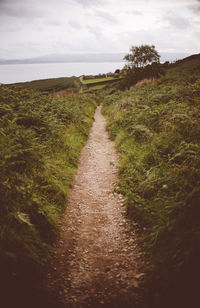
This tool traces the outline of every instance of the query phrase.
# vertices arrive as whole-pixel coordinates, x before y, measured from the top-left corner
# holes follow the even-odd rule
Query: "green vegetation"
[[[124,78],[122,82],[120,84],[118,88],[122,90],[127,89],[144,79],[158,78],[160,76],[164,74],[164,69],[163,71],[162,66],[160,63],[160,56],[156,50],[154,45],[151,46],[147,45],[143,45],[139,46],[132,46],[129,54],[125,55],[124,60],[125,60],[129,63],[124,67],[123,72]]]
[[[121,80],[123,78],[118,76],[120,75],[117,74],[117,77],[113,77],[97,78],[97,76],[93,76],[96,78],[92,78],[88,79],[87,76],[84,76],[80,77],[80,81],[82,85],[84,92],[89,92],[94,90],[95,91],[102,90],[104,87],[117,82]]]
[[[92,79],[82,80],[82,84],[89,85],[89,84],[98,83],[112,81],[117,79],[113,77],[107,77],[105,78],[98,78]]]
[[[62,98],[54,98],[46,92],[65,90],[79,90],[80,82],[77,77],[41,80],[13,85],[0,85],[0,210],[0,264],[1,276],[0,280],[2,293],[9,289],[13,291],[16,285],[38,275],[46,262],[53,243],[59,234],[59,220],[65,209],[73,176],[76,170],[79,154],[86,140],[93,121],[93,115],[99,98],[89,90],[101,90],[101,97],[104,101],[103,112],[108,120],[107,127],[111,137],[115,141],[120,159],[120,181],[119,190],[126,198],[127,213],[132,221],[136,221],[145,237],[145,250],[150,262],[148,281],[149,299],[149,307],[194,307],[193,303],[198,297],[200,262],[200,109],[200,55],[195,55],[172,64],[166,63],[162,65],[155,63],[148,65],[142,58],[143,68],[139,63],[134,70],[128,68],[125,78],[101,78],[81,80],[82,86],[88,89],[88,93],[69,95]],[[153,82],[123,91],[118,89],[127,89],[143,78],[161,75],[164,69],[165,75]]]
[[[111,137],[115,142],[120,158],[120,186],[119,191],[126,196],[127,213],[132,220],[138,222],[145,235],[145,249],[147,254],[151,259],[151,265],[149,277],[150,294],[157,295],[149,299],[149,305],[153,307],[192,307],[198,297],[200,261],[200,137],[200,55],[196,55],[166,66],[166,75],[152,83],[145,84],[138,88],[132,88],[123,92],[116,91],[113,95],[113,88],[105,93],[103,112],[109,121],[107,127]]]
[[[28,82],[18,83],[11,85],[13,86],[17,86],[34,90],[38,91],[55,92],[63,90],[71,90],[75,91],[79,90],[80,86],[80,82],[78,77],[64,77],[60,78],[55,78],[36,80]]]
[[[133,68],[143,67],[147,65],[147,64],[151,64],[154,62],[159,63],[160,61],[160,56],[156,50],[154,45],[151,46],[147,45],[143,45],[139,46],[132,46],[130,49],[130,53],[126,55],[125,55],[124,59],[129,63],[128,65]]]
[[[99,84],[101,85],[92,86],[88,89],[92,90],[100,90],[104,88],[105,88],[106,84]]]
[[[0,165],[0,198],[1,202],[0,213],[0,263],[1,275],[0,282],[6,290],[12,290],[12,283],[17,284],[24,280],[24,274],[27,280],[32,279],[45,263],[52,244],[59,233],[58,223],[60,215],[64,212],[73,175],[75,173],[80,152],[87,138],[89,130],[93,121],[93,115],[96,108],[96,99],[94,94],[87,95],[65,96],[65,98],[54,98],[30,90],[0,85]]]

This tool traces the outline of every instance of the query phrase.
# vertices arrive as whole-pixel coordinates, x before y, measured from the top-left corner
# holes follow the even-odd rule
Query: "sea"
[[[107,62],[99,63],[101,62],[95,63],[79,63],[53,63],[31,64],[18,64],[0,65],[0,83],[4,84],[8,84],[35,80],[51,78],[66,77],[86,75],[96,75],[106,73],[113,72],[117,69],[122,69],[126,63],[122,62]]]

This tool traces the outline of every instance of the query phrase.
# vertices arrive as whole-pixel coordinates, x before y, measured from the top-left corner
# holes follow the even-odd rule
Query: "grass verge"
[[[93,117],[96,106],[96,100],[95,95],[89,95],[85,94],[54,99],[50,96],[45,96],[30,90],[0,85],[0,92],[0,165],[1,169],[0,180],[0,268],[1,274],[0,281],[3,298],[7,304],[3,306],[11,308],[17,297],[19,302],[28,296],[22,292],[27,291],[34,281],[41,275],[43,268],[47,261],[53,243],[59,234],[59,219],[66,207],[70,186],[77,167],[80,152],[86,140],[93,121]],[[13,297],[8,295],[13,291]]]
[[[199,124],[200,114],[199,96],[200,92],[200,56],[171,66],[166,75],[153,83],[122,92],[118,91],[111,95],[107,95],[104,102],[103,111],[108,120],[107,128],[111,137],[115,141],[120,159],[120,192],[126,196],[127,213],[131,219],[138,222],[145,235],[145,250],[151,261],[151,268],[149,268],[149,279],[150,307],[187,307],[193,305],[198,298],[199,289],[198,274],[200,270],[200,227],[199,223],[200,217],[200,128]]]

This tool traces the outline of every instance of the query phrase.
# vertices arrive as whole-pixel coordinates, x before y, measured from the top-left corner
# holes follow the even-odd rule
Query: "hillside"
[[[171,80],[178,80],[184,82],[189,81],[193,79],[198,78],[200,69],[200,54],[194,54],[196,55],[192,55],[181,60],[179,60],[174,63],[169,65],[169,67],[167,71],[167,77],[171,78]]]
[[[126,198],[127,213],[132,220],[136,221],[145,235],[145,250],[151,261],[151,266],[149,270],[149,286],[147,283],[149,302],[154,307],[194,307],[199,291],[200,251],[200,227],[199,223],[200,217],[200,155],[200,55],[195,55],[169,65],[166,69],[166,75],[151,83],[144,84],[140,87],[134,87],[123,92],[114,91],[114,87],[105,94],[103,112],[106,116],[108,121],[107,128],[111,137],[115,141],[120,159],[120,185],[119,190]]]
[[[0,85],[0,166],[1,170],[0,179],[0,197],[1,201],[0,214],[0,286],[2,291],[1,304],[5,307],[13,307],[14,301],[24,302],[29,301],[37,295],[37,291],[33,291],[35,286],[40,287],[43,270],[53,243],[60,233],[59,222],[61,216],[65,209],[71,183],[76,170],[80,152],[87,138],[93,119],[93,115],[96,108],[96,99],[94,95],[76,95],[73,99],[70,95],[63,98],[54,98],[50,95],[42,95],[38,92],[31,90],[8,86]]]
[[[87,300],[93,292],[94,303],[110,302],[109,294],[115,296],[117,306],[119,302],[117,297],[120,293],[120,301],[127,304],[130,297],[136,301],[137,308],[194,307],[199,296],[200,248],[200,93],[200,55],[194,55],[171,64],[167,63],[161,65],[166,74],[151,82],[122,91],[118,80],[102,89],[102,80],[89,79],[86,83],[92,84],[97,91],[79,93],[80,81],[77,77],[49,79],[11,85],[0,85],[0,197],[1,201],[0,214],[0,266],[1,272],[0,285],[3,295],[1,301],[4,307],[12,308],[16,301],[27,307],[49,304],[49,308],[61,307],[56,298],[49,298],[49,293],[43,293],[43,279],[53,245],[60,236],[61,226],[73,179],[77,169],[81,150],[87,140],[94,118],[95,109],[99,103],[103,103],[103,113],[107,119],[107,129],[111,138],[115,143],[119,159],[119,185],[112,187],[118,166],[117,157],[113,159],[111,153],[115,153],[104,129],[104,120],[98,107],[98,117],[102,121],[94,123],[99,130],[92,129],[93,137],[85,149],[86,153],[79,172],[79,183],[74,186],[76,197],[70,204],[71,215],[63,227],[67,235],[70,231],[69,241],[55,244],[58,252],[54,261],[60,258],[61,266],[52,266],[53,275],[62,272],[56,283],[62,283],[63,293],[66,289],[65,282],[75,307],[80,307],[72,293],[78,294],[81,303],[83,297],[87,308],[91,307]],[[58,258],[60,246],[65,252],[67,245],[72,245],[64,260],[62,254]],[[84,292],[80,293],[77,287],[69,287],[73,276],[74,286],[81,282]],[[118,210],[125,204],[126,216],[121,217]],[[52,92],[67,91],[64,96],[53,96]],[[148,261],[148,272],[143,273],[144,259]],[[73,259],[67,268],[66,261],[69,256]],[[127,226],[136,228],[137,232],[128,231]],[[80,240],[83,248],[82,254],[75,254],[81,249]],[[76,200],[76,216],[73,208]],[[94,265],[88,271],[89,262]],[[66,229],[67,224],[71,225],[71,230]],[[59,288],[55,285],[57,292],[60,297]],[[108,285],[111,293],[106,294]],[[98,293],[102,286],[103,294]],[[71,270],[71,279],[67,277]],[[63,265],[65,274],[61,271]],[[85,276],[78,277],[84,272]]]
[[[8,86],[21,88],[25,88],[37,91],[46,92],[57,92],[62,90],[73,91],[77,92],[79,90],[80,86],[79,78],[77,77],[63,77],[59,78],[53,78],[37,80],[32,81],[28,82],[22,82],[9,85]]]

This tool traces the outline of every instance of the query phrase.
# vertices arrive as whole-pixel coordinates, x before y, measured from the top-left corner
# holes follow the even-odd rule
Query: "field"
[[[83,77],[80,77],[80,81],[85,91],[90,90],[90,91],[97,90],[102,90],[105,86],[116,83],[117,82],[121,79],[121,77],[117,78],[115,77],[97,78],[88,79],[84,80]]]
[[[38,80],[28,82],[18,83],[10,85],[8,86],[15,86],[19,88],[25,88],[42,92],[47,93],[57,93],[63,91],[65,91],[65,93],[72,93],[70,92],[76,93],[80,91],[81,85],[86,88],[85,89],[85,90],[89,89],[90,90],[99,90],[103,89],[106,85],[117,81],[120,79],[118,78],[111,77],[103,78],[97,78],[85,80],[81,79],[83,78],[73,77],[64,77],[60,78],[57,78]]]
[[[80,82],[78,77],[64,77],[60,78],[55,78],[36,80],[28,82],[18,83],[12,84],[12,86],[22,87],[25,88],[38,91],[53,92],[57,92],[62,90],[66,90],[71,91],[69,90],[78,91],[80,87]]]
[[[113,81],[117,79],[113,77],[107,77],[105,78],[101,78],[87,79],[88,80],[81,79],[82,84],[87,85],[89,85],[95,83],[100,83],[104,82],[102,83],[106,82],[105,83],[109,81]]]

